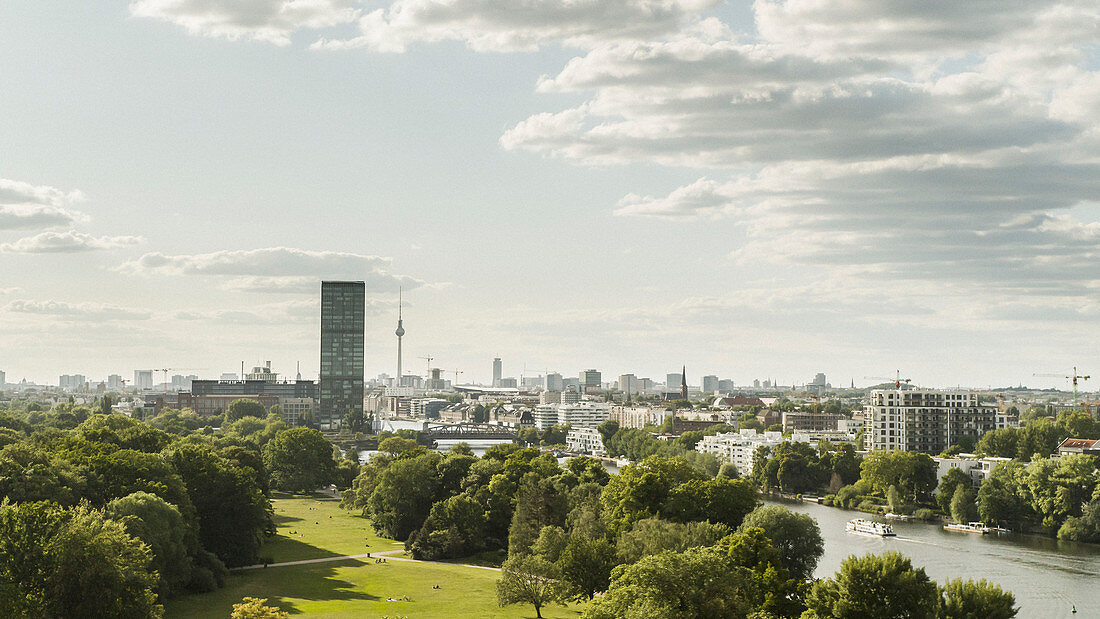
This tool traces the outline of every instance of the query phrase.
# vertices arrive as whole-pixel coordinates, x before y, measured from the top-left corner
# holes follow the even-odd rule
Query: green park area
[[[166,607],[166,618],[200,617],[205,618],[229,617],[233,605],[245,597],[268,598],[268,603],[292,614],[311,617],[535,617],[533,606],[498,607],[494,585],[500,574],[494,570],[457,564],[402,561],[391,557],[384,563],[376,563],[374,558],[344,559],[284,566],[279,563],[401,550],[402,543],[378,537],[366,519],[338,508],[338,501],[316,495],[273,498],[278,534],[266,543],[259,554],[272,560],[269,567],[232,572],[225,587],[210,593],[191,595],[172,600]],[[556,607],[543,608],[543,617],[579,617],[579,607]]]

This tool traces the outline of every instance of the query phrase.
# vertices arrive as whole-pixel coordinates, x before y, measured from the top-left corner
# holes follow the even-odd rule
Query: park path
[[[386,558],[387,560],[402,561],[417,563],[448,565],[460,565],[466,567],[500,572],[500,568],[467,564],[460,564],[437,561],[426,561],[394,556],[397,553],[405,552],[400,548],[395,550],[349,555],[283,562],[279,563],[261,564],[231,568],[231,571],[238,571],[276,567],[301,565],[366,558]]]

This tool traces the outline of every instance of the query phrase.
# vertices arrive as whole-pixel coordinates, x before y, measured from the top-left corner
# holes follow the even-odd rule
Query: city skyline
[[[621,0],[614,9],[562,12],[552,3],[517,3],[515,21],[451,0],[471,21],[450,21],[413,0],[377,7],[327,0],[290,12],[279,0],[211,13],[195,3],[141,0],[76,8],[25,1],[6,3],[0,33],[8,89],[0,93],[0,127],[6,139],[0,174],[0,366],[9,381],[55,382],[61,374],[130,377],[135,369],[177,367],[212,377],[261,360],[316,378],[320,280],[366,281],[365,374],[393,373],[398,290],[404,288],[405,372],[424,372],[416,358],[431,355],[447,377],[461,369],[463,382],[489,382],[493,356],[504,359],[504,376],[598,368],[608,380],[623,373],[659,378],[683,365],[745,385],[757,377],[804,383],[823,370],[836,385],[901,371],[920,385],[1069,387],[1066,381],[1032,374],[1100,371],[1100,203],[1100,80],[1095,7],[1083,2],[986,3],[921,10],[860,1],[845,9],[801,1],[723,2]]]

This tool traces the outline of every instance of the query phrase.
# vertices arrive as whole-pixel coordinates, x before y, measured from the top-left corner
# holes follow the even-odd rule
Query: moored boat
[[[883,537],[891,537],[896,536],[891,525],[861,518],[857,518],[848,521],[846,524],[846,531],[850,532]]]
[[[971,522],[969,523],[956,523],[944,525],[943,529],[949,531],[971,533],[985,535],[991,533],[992,531],[988,526],[981,522]]]

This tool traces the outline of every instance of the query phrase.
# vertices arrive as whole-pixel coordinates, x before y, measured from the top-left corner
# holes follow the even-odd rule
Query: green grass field
[[[231,573],[226,587],[211,593],[188,596],[170,601],[166,609],[166,617],[227,618],[233,605],[245,597],[261,597],[293,615],[313,617],[535,617],[534,609],[528,606],[498,607],[494,593],[498,572],[461,565],[418,563],[392,560],[380,565],[372,559],[351,559],[303,565],[264,568]],[[260,556],[270,556],[275,563],[401,549],[404,545],[376,536],[367,520],[339,509],[337,501],[315,497],[278,498],[273,501],[279,534],[264,546]],[[579,617],[579,605],[566,608],[555,606],[542,610],[545,618]]]

